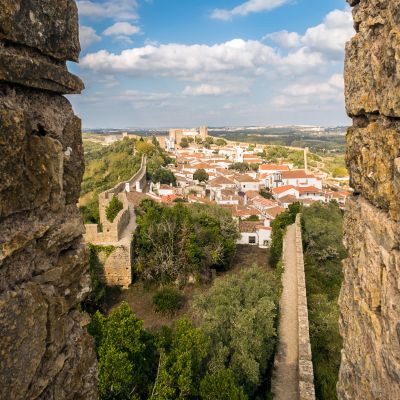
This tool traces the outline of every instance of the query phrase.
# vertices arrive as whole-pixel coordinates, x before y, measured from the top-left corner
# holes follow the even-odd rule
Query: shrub
[[[156,293],[153,297],[153,304],[156,312],[161,313],[172,313],[178,310],[182,307],[183,303],[183,297],[180,292],[175,289],[171,288],[163,288],[156,292]]]
[[[198,181],[201,182],[205,182],[209,180],[209,176],[207,172],[203,169],[198,169],[194,172],[193,177],[193,179]]]
[[[123,208],[123,205],[121,201],[115,196],[113,196],[112,200],[111,200],[106,209],[106,216],[108,221],[112,223],[118,214]]]

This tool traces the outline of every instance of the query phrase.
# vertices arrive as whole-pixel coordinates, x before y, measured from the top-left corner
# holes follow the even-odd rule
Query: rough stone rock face
[[[83,83],[67,71],[66,60],[78,60],[79,50],[77,8],[73,0],[1,0],[0,5],[0,399],[97,399],[97,368],[93,342],[85,330],[89,319],[77,310],[77,306],[91,289],[86,248],[82,242],[83,224],[76,206],[84,167],[80,120],[73,113],[71,106],[62,94],[81,91]]]
[[[400,119],[400,0],[354,0],[349,2],[353,8],[356,36],[347,44],[345,74],[347,112],[353,119],[353,127],[349,129],[347,136],[348,147],[347,160],[351,181],[356,194],[348,201],[345,223],[345,238],[349,256],[344,265],[345,278],[340,297],[340,327],[344,342],[338,387],[338,399],[386,399],[391,400],[400,399]]]

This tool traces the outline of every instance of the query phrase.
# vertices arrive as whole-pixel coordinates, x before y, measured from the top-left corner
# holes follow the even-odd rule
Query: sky
[[[69,63],[70,70],[84,80],[86,88],[82,95],[69,96],[75,111],[82,118],[84,128],[141,128],[216,126],[257,126],[283,124],[304,124],[333,126],[350,124],[344,110],[343,79],[344,48],[346,43],[354,34],[351,12],[344,0],[83,0],[77,1],[80,18],[81,55],[79,64]]]

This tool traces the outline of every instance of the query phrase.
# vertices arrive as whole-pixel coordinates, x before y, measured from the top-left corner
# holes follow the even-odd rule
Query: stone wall
[[[99,252],[99,261],[103,264],[104,280],[108,286],[119,286],[126,289],[132,282],[132,251],[131,244],[127,243],[126,245],[122,245],[116,246],[112,253],[108,256],[103,252]]]
[[[346,47],[345,83],[347,113],[353,118],[353,127],[347,132],[347,162],[350,173],[351,184],[355,191],[354,196],[348,201],[345,222],[345,238],[349,256],[344,265],[344,282],[340,297],[340,328],[344,341],[338,388],[338,399],[400,399],[400,393],[400,168],[400,0],[352,0],[356,34]]]
[[[297,306],[298,314],[298,332],[299,340],[298,344],[299,354],[298,364],[299,382],[299,394],[300,400],[315,400],[314,375],[313,370],[311,346],[309,334],[309,325],[307,301],[303,251],[301,224],[301,216],[299,213],[296,218],[296,244],[297,278],[297,286],[298,302]]]
[[[97,224],[89,224],[85,225],[86,228],[85,241],[89,243],[102,244],[112,244],[121,240],[125,229],[128,225],[133,214],[132,206],[130,204],[127,198],[126,193],[136,188],[140,188],[140,192],[146,184],[146,164],[147,160],[146,156],[142,156],[141,167],[128,181],[119,183],[114,187],[99,194],[99,209],[100,221],[102,228],[101,232]],[[106,210],[108,205],[114,196],[118,196],[123,205],[123,209],[118,214],[113,222],[109,222],[106,216]]]
[[[80,92],[83,88],[82,81],[67,71],[66,60],[77,61],[79,56],[78,18],[76,3],[72,0],[0,0],[0,7],[0,361],[0,399],[97,399],[97,368],[93,342],[86,330],[87,318],[75,308],[90,291],[86,248],[82,242],[83,224],[76,206],[84,167],[80,120],[73,114],[72,107],[62,94]]]
[[[128,200],[126,192],[135,189],[142,190],[146,184],[146,156],[142,156],[141,167],[132,178],[125,182],[120,182],[113,188],[99,194],[99,206],[100,220],[102,227],[102,232],[97,224],[85,224],[86,232],[84,236],[86,243],[90,243],[98,245],[111,245],[115,247],[115,251],[108,257],[100,254],[100,262],[102,263],[104,272],[104,282],[110,286],[120,286],[126,289],[132,282],[132,259],[133,255],[131,243],[132,241],[132,234],[136,226],[136,220],[134,211],[134,207]],[[106,217],[106,209],[113,196],[118,196],[124,207],[118,214],[111,224]]]

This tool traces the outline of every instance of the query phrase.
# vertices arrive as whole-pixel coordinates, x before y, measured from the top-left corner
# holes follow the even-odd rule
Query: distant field
[[[330,131],[323,134],[319,134],[308,132],[303,132],[295,129],[285,128],[268,128],[257,130],[214,130],[210,132],[210,136],[219,137],[232,141],[285,146],[297,147],[302,148],[309,147],[311,151],[321,154],[328,153],[344,153],[346,144],[345,141],[345,132],[343,128],[336,131]]]

